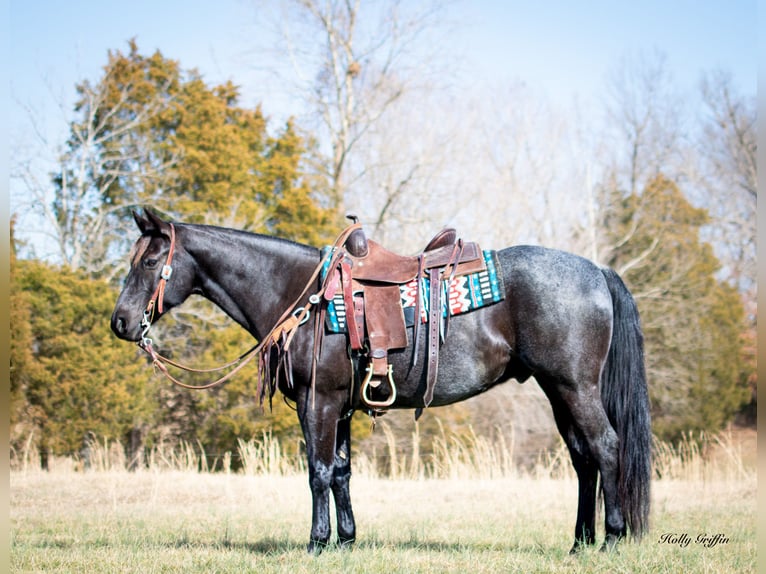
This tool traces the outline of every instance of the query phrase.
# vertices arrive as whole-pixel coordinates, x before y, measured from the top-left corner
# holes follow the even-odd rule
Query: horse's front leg
[[[332,487],[336,507],[339,543],[343,546],[351,545],[355,540],[355,522],[351,503],[349,487],[351,472],[350,436],[351,416],[346,416],[337,423],[335,463]]]
[[[335,477],[336,435],[344,395],[338,398],[337,393],[324,393],[317,390],[315,398],[308,387],[305,393],[300,393],[298,403],[298,412],[306,443],[309,475],[309,482],[312,495],[312,524],[310,540],[307,548],[310,553],[319,554],[329,542],[331,531],[329,504],[329,495]]]

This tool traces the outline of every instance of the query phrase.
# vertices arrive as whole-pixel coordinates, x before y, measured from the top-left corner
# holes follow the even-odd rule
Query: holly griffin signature
[[[688,547],[691,543],[708,548],[712,548],[718,545],[728,544],[731,540],[722,533],[711,534],[703,533],[697,535],[694,538],[687,533],[662,533],[656,543],[663,544],[677,545],[683,548]]]

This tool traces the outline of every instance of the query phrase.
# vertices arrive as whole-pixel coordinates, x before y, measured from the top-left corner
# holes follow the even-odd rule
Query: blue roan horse
[[[604,500],[605,538],[602,548],[608,549],[629,533],[637,539],[648,529],[651,437],[648,394],[643,361],[643,339],[634,299],[616,273],[578,256],[541,247],[517,246],[497,251],[506,293],[502,302],[451,318],[448,335],[439,352],[439,368],[431,405],[438,406],[465,400],[513,377],[521,383],[532,375],[550,400],[558,429],[567,445],[580,483],[573,551],[596,540],[595,514],[599,482]],[[153,306],[150,321],[184,302],[191,293],[205,296],[260,341],[269,335],[287,307],[298,298],[303,306],[312,293],[301,294],[307,283],[319,290],[321,280],[313,278],[321,257],[318,249],[277,238],[217,227],[164,221],[147,210],[145,215],[133,214],[142,235],[132,250],[130,270],[111,319],[112,330],[123,340],[140,341],[146,328],[145,311]],[[280,377],[279,389],[295,403],[306,442],[313,513],[308,551],[319,552],[330,542],[331,527],[329,497],[336,499],[338,543],[349,544],[355,540],[356,532],[349,491],[351,471],[349,410],[359,406],[345,334],[324,334],[319,362],[312,364],[315,331],[310,324],[297,328],[290,347],[292,378]],[[423,360],[411,365],[413,329],[409,328],[410,347],[388,356],[396,378],[397,398],[391,408],[422,408],[426,376]],[[419,330],[420,349],[425,349],[427,333]],[[172,275],[162,268],[172,257]]]

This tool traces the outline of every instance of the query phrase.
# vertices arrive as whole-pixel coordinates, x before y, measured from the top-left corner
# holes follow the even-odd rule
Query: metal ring
[[[298,324],[299,326],[305,324],[309,319],[310,315],[310,311],[308,311],[303,307],[298,307],[293,311],[292,315],[296,317],[297,318],[302,312],[307,311],[306,312],[304,317],[302,318]]]

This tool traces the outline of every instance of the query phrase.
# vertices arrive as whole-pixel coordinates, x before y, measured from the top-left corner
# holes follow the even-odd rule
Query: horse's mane
[[[244,241],[261,240],[267,240],[287,248],[317,252],[317,248],[287,239],[253,232],[249,231],[218,226],[199,224],[177,223],[175,225],[186,227],[200,231],[205,231],[217,234],[223,233],[233,238],[238,238]],[[152,235],[142,235],[134,244],[129,253],[129,258],[131,267],[135,266],[145,254],[152,240]]]
[[[177,224],[194,230],[211,232],[217,235],[222,233],[234,239],[238,239],[244,242],[257,241],[265,241],[281,246],[285,249],[292,249],[309,252],[313,254],[319,251],[316,247],[285,238],[246,230],[206,224],[196,224],[185,223],[181,224]]]

